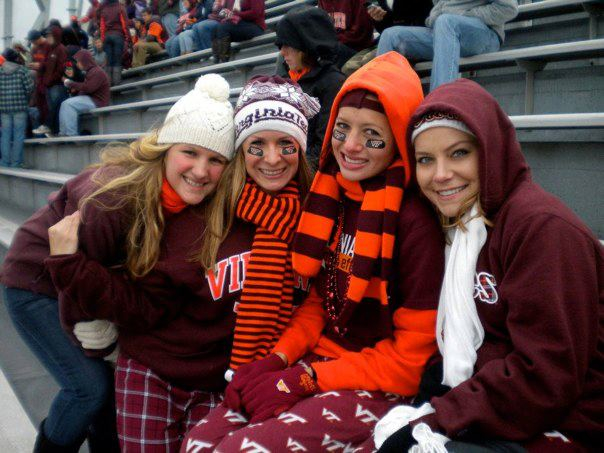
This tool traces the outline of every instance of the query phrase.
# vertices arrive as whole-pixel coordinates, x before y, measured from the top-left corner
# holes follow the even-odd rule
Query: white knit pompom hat
[[[228,82],[218,74],[208,74],[200,77],[197,81],[194,89],[190,91],[175,103],[168,113],[158,135],[158,144],[168,144],[185,143],[200,146],[219,153],[229,160],[233,157],[234,149],[234,132],[233,109],[229,101],[230,88]]]

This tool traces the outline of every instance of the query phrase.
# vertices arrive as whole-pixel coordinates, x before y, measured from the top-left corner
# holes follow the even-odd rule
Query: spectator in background
[[[367,12],[371,19],[375,30],[381,33],[387,28],[395,25],[414,26],[423,26],[432,6],[432,0],[416,0],[412,1],[404,0],[373,0],[365,3]],[[377,50],[377,44],[359,52],[342,67],[344,74],[349,75],[375,57]]]
[[[13,43],[13,48],[18,54],[19,55],[18,60],[18,64],[25,65],[27,65],[32,62],[32,58],[31,53],[22,43],[17,41]]]
[[[85,15],[80,19],[80,23],[84,24],[88,23],[87,33],[91,36],[95,36],[99,30],[98,10],[100,6],[100,0],[89,0],[90,6]]]
[[[308,6],[303,6],[289,11],[282,18],[277,25],[275,43],[284,59],[277,69],[279,75],[288,76],[299,84],[305,93],[318,99],[321,106],[319,113],[313,118],[309,120],[307,155],[310,164],[315,170],[317,165],[331,108],[335,97],[346,78],[335,65],[337,41],[336,33],[331,19],[324,10]]]
[[[99,38],[95,38],[93,42],[93,47],[92,54],[97,65],[105,70],[107,63],[107,56],[104,50],[102,40]]]
[[[152,9],[153,13],[159,16],[161,25],[168,35],[166,39],[175,35],[178,27],[178,18],[180,15],[179,4],[179,0],[152,0]]]
[[[230,46],[231,42],[239,42],[251,39],[262,34],[266,28],[265,19],[265,5],[263,0],[216,0],[213,13],[217,14],[219,23],[214,31],[214,38],[212,41],[212,50],[215,63],[230,61]]]
[[[141,36],[134,46],[132,65],[132,67],[138,67],[145,64],[148,56],[157,54],[162,51],[164,47],[164,43],[167,38],[167,33],[162,27],[160,20],[157,16],[153,16],[151,8],[148,8],[143,11],[143,22],[144,20]]]
[[[220,0],[215,1],[213,0],[206,0],[204,3],[204,19],[193,25],[192,30],[197,47],[198,50],[203,50],[211,47],[215,29],[221,21],[219,14],[221,6]]]
[[[337,60],[336,64],[340,68],[351,58],[357,53],[369,47],[373,44],[373,25],[366,9],[364,0],[319,0],[318,4],[319,8],[325,10],[333,20],[336,31],[339,44],[337,48]]]
[[[171,58],[190,53],[193,52],[194,44],[192,32],[188,34],[184,32],[191,30],[190,29],[197,21],[199,16],[203,16],[203,8],[198,5],[197,0],[182,0],[182,3],[187,12],[178,18],[178,24],[177,33],[166,41],[165,46],[166,50]]]
[[[0,119],[2,126],[2,133],[0,145],[1,156],[0,165],[7,167],[20,167],[23,163],[23,145],[27,124],[29,102],[34,86],[33,79],[27,68],[17,63],[20,55],[14,50],[9,48],[4,51],[0,60]]]
[[[89,111],[96,107],[101,107],[109,105],[110,83],[108,78],[104,71],[97,65],[91,53],[86,50],[80,50],[75,56],[77,66],[81,71],[85,71],[85,78],[83,82],[79,83],[66,78],[64,84],[76,95],[66,100],[61,104],[60,115],[60,134],[67,136],[79,135],[78,126],[78,115]]]
[[[42,35],[38,30],[30,30],[26,39],[30,42],[31,48],[32,62],[26,66],[31,70],[35,72],[35,90],[32,99],[32,103],[35,107],[37,111],[37,124],[34,126],[32,121],[32,129],[35,129],[46,122],[48,114],[48,105],[46,95],[46,89],[43,83],[43,70],[46,58],[50,50],[50,46]]]
[[[58,116],[61,103],[66,99],[68,95],[62,80],[64,70],[67,59],[67,51],[65,47],[62,43],[62,28],[52,24],[45,32],[46,40],[50,46],[50,48],[42,68],[43,73],[42,78],[42,83],[46,90],[46,95],[48,106],[48,115],[44,124],[32,131],[35,134],[44,134],[51,136],[58,133],[59,129],[59,120]]]
[[[213,33],[213,29],[212,25],[217,25],[217,21],[208,21],[208,16],[212,11],[214,0],[205,0],[197,2],[194,22],[178,35],[179,39],[179,50],[181,55],[196,50],[202,50],[210,47]],[[206,22],[210,23],[210,26],[202,25],[202,34],[204,29],[208,28],[207,36],[203,37],[205,44],[201,45],[198,37],[198,33],[194,28],[200,24],[205,24]],[[183,51],[183,49],[192,49],[188,50]],[[183,1],[183,5],[186,3]]]
[[[62,35],[62,42],[68,49],[70,45],[78,48],[78,49],[82,48],[86,49],[88,48],[89,40],[88,34],[80,27],[77,16],[70,16],[70,25],[63,28]]]
[[[105,69],[112,85],[116,85],[120,83],[121,79],[122,63],[122,58],[125,46],[130,37],[127,25],[127,17],[126,12],[123,6],[119,4],[117,0],[105,0],[99,9],[99,18],[100,34],[104,50],[107,56],[107,65]]]
[[[459,74],[459,58],[498,51],[504,39],[504,24],[518,14],[518,0],[438,0],[434,5],[426,21],[426,27],[408,26],[394,26],[384,30],[380,37],[377,54],[381,55],[393,50],[412,60],[433,60],[430,87],[431,91],[442,84],[456,79]]]
[[[134,9],[134,16],[130,18],[133,19],[141,19],[142,21],[142,13],[144,9],[148,7],[148,3],[147,0],[135,0],[132,2],[132,6]]]

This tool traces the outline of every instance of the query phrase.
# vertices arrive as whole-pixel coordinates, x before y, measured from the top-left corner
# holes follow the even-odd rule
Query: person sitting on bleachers
[[[61,106],[60,111],[60,135],[73,136],[78,135],[78,115],[89,111],[96,107],[101,107],[109,105],[110,87],[110,83],[108,78],[104,71],[96,63],[91,53],[86,50],[80,50],[74,57],[80,70],[86,71],[84,81],[80,83],[67,79],[64,80],[65,85],[70,91],[76,95],[64,101]]]
[[[412,1],[404,0],[374,0],[365,2],[367,12],[370,17],[374,27],[377,32],[382,33],[385,29],[396,25],[407,26],[423,26],[428,15],[432,7],[432,0],[416,0]],[[347,61],[341,70],[344,74],[349,75],[375,57],[377,50],[377,42],[373,46],[357,53],[354,57]]]
[[[265,19],[265,2],[262,0],[216,0],[214,4],[213,11],[211,17],[219,21],[214,31],[214,38],[212,41],[212,52],[215,63],[230,61],[230,48],[231,42],[239,42],[246,41],[262,34],[266,28]]]
[[[162,51],[167,37],[166,31],[163,29],[158,16],[153,16],[151,8],[147,8],[142,13],[144,21],[140,39],[134,45],[133,52],[132,67],[136,67],[143,66],[149,56],[154,55]]]
[[[351,58],[357,53],[371,46],[373,42],[373,25],[366,9],[364,0],[318,0],[318,7],[326,11],[333,20],[337,35],[338,41],[336,65],[340,68]]]
[[[203,7],[195,0],[183,0],[182,3],[187,12],[178,18],[178,27],[175,35],[169,38],[165,44],[165,48],[171,58],[190,53],[193,51],[194,46],[193,33],[190,28],[198,21],[198,17],[203,17]],[[186,33],[187,31],[191,31],[190,33]]]
[[[394,26],[384,30],[379,39],[377,54],[380,55],[393,50],[413,60],[433,60],[430,87],[430,91],[442,84],[456,79],[459,74],[459,58],[498,51],[504,39],[504,24],[518,14],[518,0],[435,0],[434,5],[426,22],[426,27],[408,26]]]
[[[438,311],[436,333],[441,357],[424,373],[425,404],[396,407],[376,425],[374,439],[380,453],[419,452],[531,452],[582,453],[602,451],[604,440],[604,247],[571,209],[531,180],[531,171],[523,155],[512,122],[490,93],[473,81],[462,79],[441,86],[427,97],[412,116],[407,133],[409,150],[415,158],[415,176],[423,196],[430,201],[448,238],[445,254],[447,258]]]
[[[130,40],[130,36],[127,25],[127,14],[124,7],[115,0],[104,0],[98,11],[99,18],[100,34],[104,50],[107,55],[107,65],[105,69],[110,79],[112,85],[116,85],[120,83],[121,79],[122,63],[124,48]]]
[[[160,19],[159,23],[166,32],[166,36],[165,40],[175,35],[178,26],[177,22],[180,15],[179,0],[150,0],[149,3],[153,15],[157,15]],[[144,16],[144,9],[142,13]]]
[[[283,61],[277,66],[277,75],[288,76],[299,84],[306,93],[319,99],[321,106],[319,114],[309,121],[307,157],[312,167],[316,169],[323,140],[333,101],[344,81],[345,77],[335,65],[337,41],[335,28],[331,19],[324,10],[307,5],[288,11],[277,24],[275,43],[280,50]]]
[[[92,54],[97,65],[105,70],[107,63],[107,56],[103,48],[103,44],[101,38],[94,38],[93,45]]]

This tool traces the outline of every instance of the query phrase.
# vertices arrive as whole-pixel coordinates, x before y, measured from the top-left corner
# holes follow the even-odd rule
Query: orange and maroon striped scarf
[[[348,288],[343,306],[332,327],[337,331],[343,331],[355,308],[363,298],[374,298],[384,305],[388,304],[387,287],[392,268],[392,259],[400,207],[403,196],[405,180],[405,169],[402,161],[399,157],[380,175],[362,182],[351,182],[343,178],[334,159],[331,155],[328,161],[316,175],[307,201],[300,219],[294,242],[292,255],[294,271],[304,277],[314,277],[319,273],[327,246],[334,250],[337,244],[337,238],[332,237],[339,228],[333,228],[338,218],[340,199],[343,194],[349,198],[361,202],[361,206],[357,222],[354,251]]]
[[[236,216],[257,226],[253,241],[251,255],[246,271],[245,280],[237,314],[230,368],[235,371],[240,365],[265,357],[272,349],[292,315],[294,278],[292,269],[291,244],[301,210],[300,197],[297,182],[292,181],[274,197],[261,190],[253,181],[247,180],[237,205]]]

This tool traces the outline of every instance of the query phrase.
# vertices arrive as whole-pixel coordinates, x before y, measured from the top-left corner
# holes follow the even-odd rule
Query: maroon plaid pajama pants
[[[173,386],[156,375],[151,370],[132,359],[121,354],[118,358],[115,376],[115,385],[117,416],[117,428],[121,451],[125,453],[140,452],[155,453],[163,452],[167,453],[178,452],[185,434],[221,402],[221,395],[217,393],[198,391],[187,391]]]
[[[375,450],[372,434],[375,423],[393,407],[404,402],[399,395],[377,392],[344,390],[325,392],[302,400],[288,411],[264,422],[250,425],[244,415],[230,410],[223,405],[219,406],[191,430],[183,442],[181,449],[181,453],[199,453],[213,451],[221,453],[244,452],[253,453],[308,452],[371,452]]]

